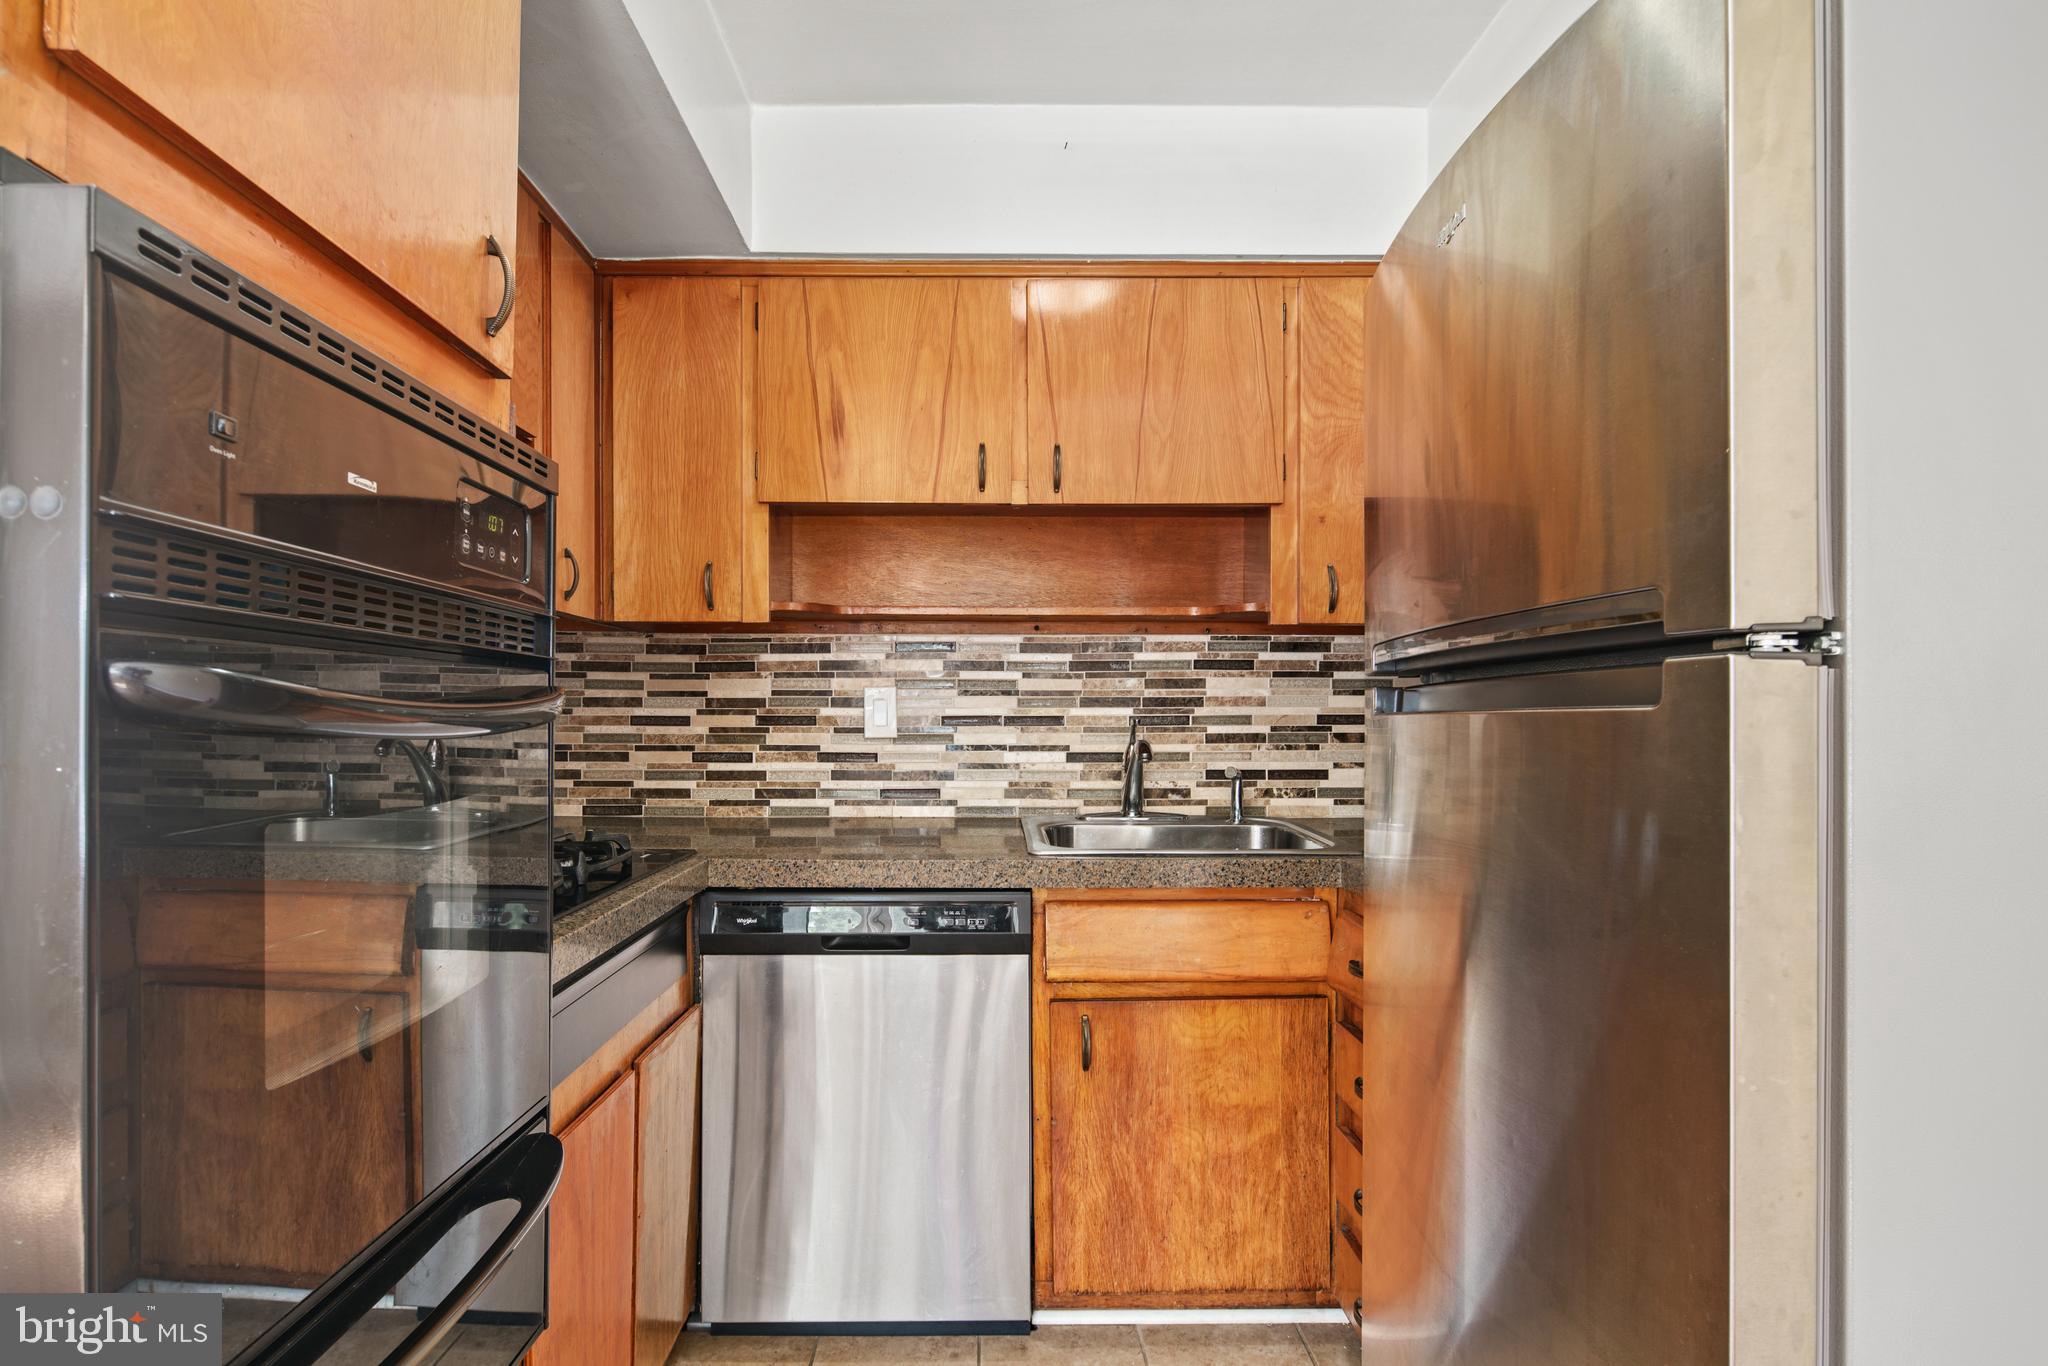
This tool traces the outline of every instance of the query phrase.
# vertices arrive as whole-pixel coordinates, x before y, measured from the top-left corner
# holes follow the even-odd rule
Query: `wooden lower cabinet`
[[[565,1154],[562,1175],[549,1210],[548,1303],[549,1326],[534,1345],[528,1360],[535,1366],[624,1366],[632,1360],[635,1238],[635,1165],[638,1077],[629,1070],[559,1133]]]
[[[413,1067],[407,1000],[403,992],[152,981],[140,987],[137,1147],[140,1188],[149,1193],[138,1232],[140,1274],[165,1279],[312,1287],[406,1211],[416,1193]],[[346,1066],[304,1066],[304,1056],[337,1051],[350,1055]],[[310,1206],[293,1195],[311,1189],[324,1197]]]
[[[1288,997],[1053,1001],[1050,1010],[1052,1289],[1058,1295],[1228,1296],[1247,1304],[1287,1291],[1312,1294],[1328,1285],[1330,1251],[1327,1206],[1327,998],[1318,994]]]
[[[701,1008],[695,1006],[636,1058],[633,1071],[638,1091],[633,1344],[633,1366],[663,1366],[694,1305],[697,1246],[696,1170],[697,1166],[698,1073],[701,1038]]]

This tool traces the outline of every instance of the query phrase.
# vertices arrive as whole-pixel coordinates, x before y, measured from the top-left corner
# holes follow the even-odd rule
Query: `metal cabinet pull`
[[[1354,1078],[1354,1092],[1357,1098],[1363,1100],[1363,1081],[1362,1076]]]
[[[1351,976],[1362,979],[1363,975],[1362,961],[1358,959],[1348,959],[1347,968]]]
[[[496,258],[500,267],[502,279],[501,301],[497,312],[485,320],[484,329],[487,337],[495,337],[502,328],[514,309],[517,291],[517,285],[512,261],[494,235],[489,235],[486,240],[487,255]]]
[[[569,564],[572,573],[571,582],[562,595],[565,602],[573,598],[580,586],[581,576],[580,565],[572,549],[564,546],[562,554]]]
[[[1081,1066],[1084,1073],[1092,1069],[1092,1030],[1089,1015],[1083,1014],[1080,1019],[1082,1042]]]
[[[715,611],[714,587],[714,568],[712,562],[706,562],[702,572],[702,592],[706,611]]]
[[[1052,491],[1057,494],[1061,491],[1062,479],[1062,453],[1060,444],[1055,443],[1053,447],[1053,474]]]
[[[977,452],[977,492],[985,492],[987,485],[987,468],[986,447],[985,443],[978,443]]]
[[[357,1005],[357,1050],[362,1061],[367,1064],[373,1061],[372,1025],[373,1021],[373,1009],[365,1005]]]
[[[1328,601],[1327,612],[1334,615],[1337,611],[1339,598],[1339,579],[1333,563],[1325,565],[1328,577]]]
[[[1354,1189],[1353,1202],[1355,1211],[1362,1216],[1363,1208],[1363,1195],[1362,1188]]]

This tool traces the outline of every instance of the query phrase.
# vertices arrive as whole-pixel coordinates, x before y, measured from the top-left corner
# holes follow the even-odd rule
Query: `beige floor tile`
[[[869,1366],[909,1366],[913,1363],[976,1363],[978,1356],[978,1339],[972,1336],[857,1336],[820,1338],[815,1363],[865,1363]]]
[[[700,1331],[684,1331],[669,1359],[670,1366],[686,1362],[744,1363],[748,1366],[802,1366],[812,1360],[818,1339],[807,1337],[781,1336],[722,1336]]]
[[[1252,1363],[1287,1363],[1291,1366],[1306,1366],[1312,1359],[1293,1325],[1239,1324],[1207,1325],[1143,1325],[1139,1331],[1148,1366],[1248,1366]]]
[[[1318,1366],[1350,1366],[1361,1361],[1362,1343],[1359,1331],[1355,1326],[1348,1323],[1323,1323],[1299,1325],[1301,1336]]]
[[[1028,1335],[992,1336],[981,1339],[981,1362],[986,1366],[992,1363],[1033,1363],[1037,1366],[1144,1366],[1144,1357],[1135,1327],[1119,1325],[1053,1325],[1038,1328]]]

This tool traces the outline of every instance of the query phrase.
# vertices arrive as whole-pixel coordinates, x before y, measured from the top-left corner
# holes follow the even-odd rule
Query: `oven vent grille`
[[[232,308],[241,314],[240,325],[258,327],[307,356],[317,367],[332,371],[350,387],[394,404],[404,404],[447,430],[458,441],[501,466],[523,471],[552,491],[555,479],[551,462],[531,446],[517,441],[370,353],[293,310],[205,255],[161,232],[138,224],[134,243],[135,257],[178,281],[191,294],[217,308]]]
[[[101,595],[146,599],[400,637],[421,642],[529,656],[545,655],[544,617],[413,590],[345,572],[314,567],[192,537],[164,535],[142,527],[102,525],[97,544],[95,588]]]

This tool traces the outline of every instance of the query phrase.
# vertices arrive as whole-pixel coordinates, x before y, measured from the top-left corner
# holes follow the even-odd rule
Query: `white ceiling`
[[[1426,106],[1506,0],[710,0],[748,100],[758,105],[808,104]]]

